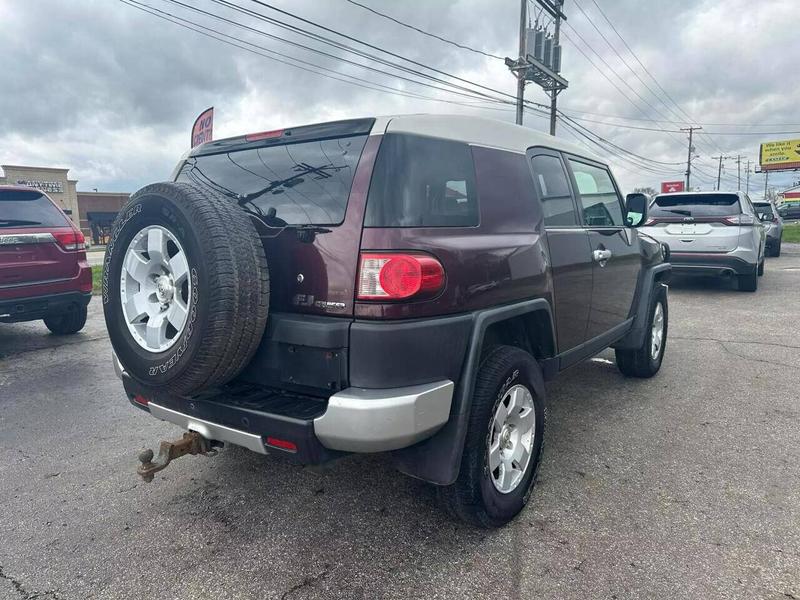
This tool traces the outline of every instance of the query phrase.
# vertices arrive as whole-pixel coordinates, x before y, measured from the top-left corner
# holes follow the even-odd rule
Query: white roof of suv
[[[585,157],[604,164],[607,162],[580,147],[544,133],[511,123],[482,117],[455,115],[417,114],[382,117],[378,117],[373,128],[373,133],[406,133],[459,141],[475,145],[491,147],[523,153],[530,147],[540,146]]]

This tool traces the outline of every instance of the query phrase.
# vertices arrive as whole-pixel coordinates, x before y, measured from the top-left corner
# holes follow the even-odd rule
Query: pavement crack
[[[108,340],[108,335],[102,336],[86,338],[82,338],[73,342],[67,342],[54,346],[49,346],[19,350],[12,353],[6,354],[0,353],[0,360],[15,358],[21,355],[30,353],[57,349],[62,347],[104,340]]]
[[[59,597],[55,591],[35,592],[31,592],[27,591],[23,583],[5,572],[4,567],[0,564],[0,580],[8,581],[21,598],[25,600],[34,600],[38,598],[50,598],[54,600],[58,600]]]
[[[753,341],[726,339],[722,339],[710,337],[698,337],[694,336],[690,337],[678,336],[670,334],[669,339],[697,341],[711,341],[721,343],[732,343],[746,345],[761,345],[774,346],[789,349],[795,349],[800,350],[800,346],[798,346],[787,344],[783,344],[775,342]]]
[[[309,576],[299,583],[295,585],[281,595],[281,600],[285,600],[298,591],[305,588],[312,587],[319,581],[328,576],[328,570],[325,570],[314,576]]]

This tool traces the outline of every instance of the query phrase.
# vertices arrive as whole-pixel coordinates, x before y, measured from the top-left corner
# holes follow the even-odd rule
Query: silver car
[[[739,290],[754,291],[758,288],[758,277],[763,274],[766,242],[766,229],[760,220],[748,195],[743,192],[694,192],[656,195],[650,207],[647,224],[640,230],[666,245],[670,248],[670,262],[675,273],[714,275],[737,278]]]
[[[776,257],[780,256],[783,230],[783,220],[774,204],[769,201],[759,201],[753,203],[759,218],[765,227],[766,235],[766,255]]]

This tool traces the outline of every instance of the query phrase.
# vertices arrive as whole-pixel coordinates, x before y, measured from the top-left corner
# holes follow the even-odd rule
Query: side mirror
[[[649,202],[648,198],[645,194],[639,193],[631,193],[626,196],[626,221],[628,226],[633,228],[641,226],[646,222]]]

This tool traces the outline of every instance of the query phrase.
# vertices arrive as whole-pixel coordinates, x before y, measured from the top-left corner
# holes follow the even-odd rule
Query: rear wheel
[[[249,361],[261,340],[267,317],[269,287],[266,261],[263,247],[250,217],[232,200],[207,189],[184,183],[163,183],[147,186],[135,194],[128,205],[120,211],[107,251],[103,279],[103,300],[106,323],[115,352],[128,373],[144,385],[179,394],[186,394],[224,383],[237,375]]]
[[[88,313],[87,306],[83,305],[75,305],[72,309],[65,313],[49,316],[44,318],[44,322],[47,328],[53,333],[57,335],[67,335],[79,332],[85,325]]]
[[[755,268],[751,274],[737,276],[738,289],[741,291],[753,292],[757,291],[758,285],[758,270]]]
[[[469,424],[458,478],[453,485],[438,488],[438,499],[446,512],[468,523],[483,527],[499,527],[513,519],[524,507],[530,496],[540,462],[546,422],[546,413],[543,378],[537,361],[527,352],[511,346],[498,346],[490,351],[480,365],[473,396]]]
[[[775,257],[779,257],[781,254],[781,246],[782,238],[779,238],[779,239],[777,243],[774,247],[771,253],[771,256]]]
[[[765,264],[765,258],[762,258],[762,259],[758,266],[757,273],[758,276],[763,276],[764,272]]]
[[[668,329],[668,305],[666,287],[659,284],[654,293],[649,310],[648,329],[641,347],[637,349],[615,349],[615,355],[618,368],[622,374],[632,377],[647,378],[654,376],[660,369],[662,363],[666,345]]]

